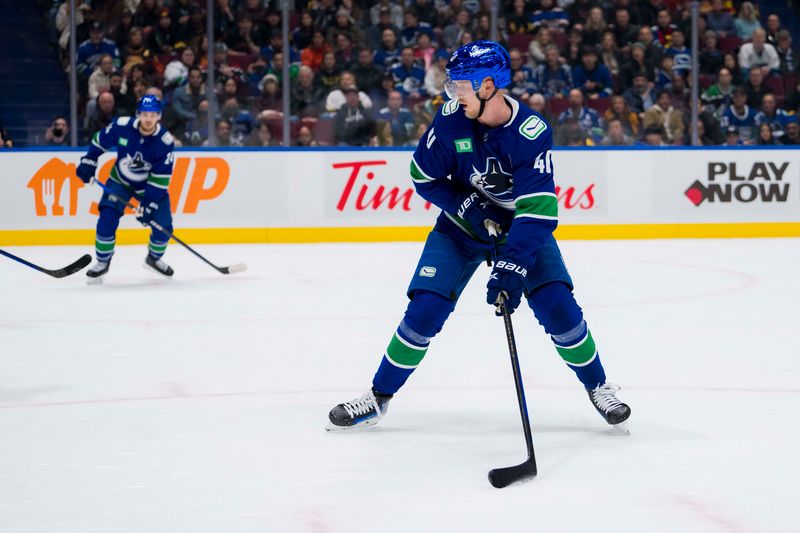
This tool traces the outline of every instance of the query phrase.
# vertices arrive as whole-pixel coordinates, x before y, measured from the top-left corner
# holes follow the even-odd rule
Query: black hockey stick
[[[515,482],[535,477],[538,473],[535,459],[532,435],[525,396],[513,329],[510,313],[505,304],[505,297],[501,292],[499,309],[503,317],[518,401],[527,448],[528,456],[527,460],[516,466],[492,469],[488,474],[489,482],[496,488],[503,488]],[[498,255],[496,233],[489,227],[490,234],[492,234],[492,259],[496,264]]]
[[[21,258],[0,249],[0,254],[14,260],[35,270],[56,278],[62,278],[75,273],[81,270],[91,263],[92,258],[90,254],[85,254],[73,263],[61,269],[49,270],[29,262]]]
[[[221,267],[214,264],[174,234],[168,231],[156,222],[152,220],[148,222],[150,226],[163,233],[176,242],[181,245],[194,255],[219,272],[223,274],[232,274],[242,272],[246,270],[246,263],[239,263],[229,266],[225,266]],[[101,182],[94,180],[105,192],[109,194],[109,198],[113,201],[119,202],[129,209],[135,209],[131,204],[118,197],[112,192]],[[131,194],[138,199],[133,191],[126,187]]]

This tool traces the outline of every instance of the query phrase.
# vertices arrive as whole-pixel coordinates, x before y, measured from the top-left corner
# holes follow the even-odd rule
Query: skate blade
[[[627,420],[618,424],[612,425],[614,432],[620,435],[630,436],[630,433]]]
[[[356,431],[362,430],[376,425],[381,418],[374,419],[374,418],[352,426],[338,426],[333,424],[329,422],[325,427],[326,432],[333,432]]]
[[[103,284],[104,274],[103,276],[95,277],[87,277],[87,285],[99,285]]]
[[[168,279],[172,279],[172,276],[165,274],[158,270],[152,267],[145,262],[142,262],[142,267],[146,270],[157,274],[161,277]]]

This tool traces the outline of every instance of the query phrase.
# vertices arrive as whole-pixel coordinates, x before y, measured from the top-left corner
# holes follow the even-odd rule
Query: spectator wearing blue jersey
[[[390,70],[395,80],[395,88],[399,91],[406,97],[418,98],[421,94],[424,83],[425,73],[423,69],[414,63],[414,50],[410,47],[404,47],[401,52],[400,59],[400,63]]]
[[[400,33],[401,46],[407,47],[415,44],[419,35],[423,33],[431,37],[432,37],[433,33],[431,25],[425,22],[420,22],[417,12],[412,9],[407,9],[404,14],[404,25]]]
[[[607,67],[599,62],[597,51],[593,48],[586,48],[582,55],[582,64],[574,68],[572,72],[573,83],[575,87],[581,90],[586,98],[591,99],[596,99],[602,97],[611,97],[613,90],[613,83],[611,75]]]
[[[672,68],[673,72],[680,74],[685,77],[689,75],[692,65],[691,49],[685,45],[685,36],[683,32],[679,30],[675,30],[672,34],[672,40],[670,45],[665,48],[665,54],[673,58],[673,64]],[[722,58],[720,53],[720,64]]]
[[[745,142],[755,138],[756,132],[756,110],[747,105],[747,93],[743,88],[738,87],[733,90],[732,97],[732,104],[723,111],[720,121],[721,127],[724,129],[732,125],[737,127],[740,135]]]
[[[790,120],[790,116],[785,110],[778,108],[775,95],[769,93],[764,95],[761,103],[760,110],[756,116],[755,121],[758,126],[765,124],[769,126],[772,132],[773,137],[777,139],[784,135],[786,126]]]
[[[541,0],[539,3],[539,9],[535,10],[531,18],[534,28],[539,28],[544,27],[554,31],[565,31],[569,24],[569,19],[565,11],[558,6],[557,0]]]
[[[573,87],[572,74],[569,67],[561,63],[558,47],[555,45],[549,45],[545,51],[545,62],[537,67],[535,71],[535,84],[537,91],[541,93],[547,98],[564,98]]]
[[[390,125],[395,146],[401,146],[406,144],[412,134],[414,123],[414,116],[408,109],[402,106],[403,102],[403,95],[398,91],[393,91],[388,95],[387,106],[379,111],[376,118],[388,122]]]
[[[654,85],[656,91],[660,91],[666,88],[672,82],[674,61],[672,57],[668,55],[664,55],[661,59],[660,67],[656,71]]]
[[[599,141],[602,137],[602,130],[598,113],[594,110],[585,106],[585,100],[581,89],[573,89],[569,91],[569,107],[558,116],[558,126],[565,124],[568,119],[576,119],[582,128],[585,129],[594,140]]]
[[[115,43],[109,39],[103,37],[103,30],[102,26],[99,22],[95,22],[90,26],[89,39],[79,45],[77,52],[76,72],[85,79],[89,77],[98,65],[102,55],[109,54],[112,58],[114,68],[119,68],[121,63],[120,53]]]
[[[392,29],[387,28],[383,30],[381,44],[378,48],[375,54],[374,59],[375,64],[386,70],[393,68],[399,61],[401,51],[397,44],[397,37],[395,33]]]

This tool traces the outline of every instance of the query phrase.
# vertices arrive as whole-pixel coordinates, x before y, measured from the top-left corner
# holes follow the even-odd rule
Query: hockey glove
[[[502,303],[511,314],[520,304],[524,287],[525,279],[527,275],[527,269],[523,266],[519,265],[515,260],[507,258],[502,258],[497,260],[491,273],[489,281],[487,285],[487,303],[497,306],[499,312],[499,307]]]
[[[138,221],[142,224],[146,226],[152,221],[153,221],[158,211],[159,207],[159,203],[153,201],[149,201],[143,200],[142,204],[139,207],[136,217]]]
[[[88,184],[95,175],[97,168],[97,161],[87,156],[81,158],[80,162],[76,170],[76,174],[83,182]]]
[[[457,215],[468,223],[475,235],[482,240],[489,241],[490,237],[485,225],[484,221],[489,220],[495,223],[498,228],[510,217],[510,213],[505,213],[503,209],[490,203],[489,200],[479,195],[475,191],[464,197],[461,201],[457,210]]]

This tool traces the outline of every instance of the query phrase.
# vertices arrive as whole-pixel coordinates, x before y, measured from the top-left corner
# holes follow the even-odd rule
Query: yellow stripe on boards
[[[428,225],[416,227],[342,227],[312,228],[179,228],[175,231],[181,239],[191,244],[357,242],[375,242],[424,241],[431,229]],[[780,223],[709,223],[687,224],[630,224],[608,225],[560,225],[556,231],[556,238],[563,240],[608,240],[631,239],[799,237],[800,237],[800,222],[784,222]],[[95,229],[66,229],[62,230],[0,230],[0,246],[33,245],[84,245],[95,247]],[[137,244],[148,244],[150,231],[143,229],[122,229],[117,232],[116,245]]]

